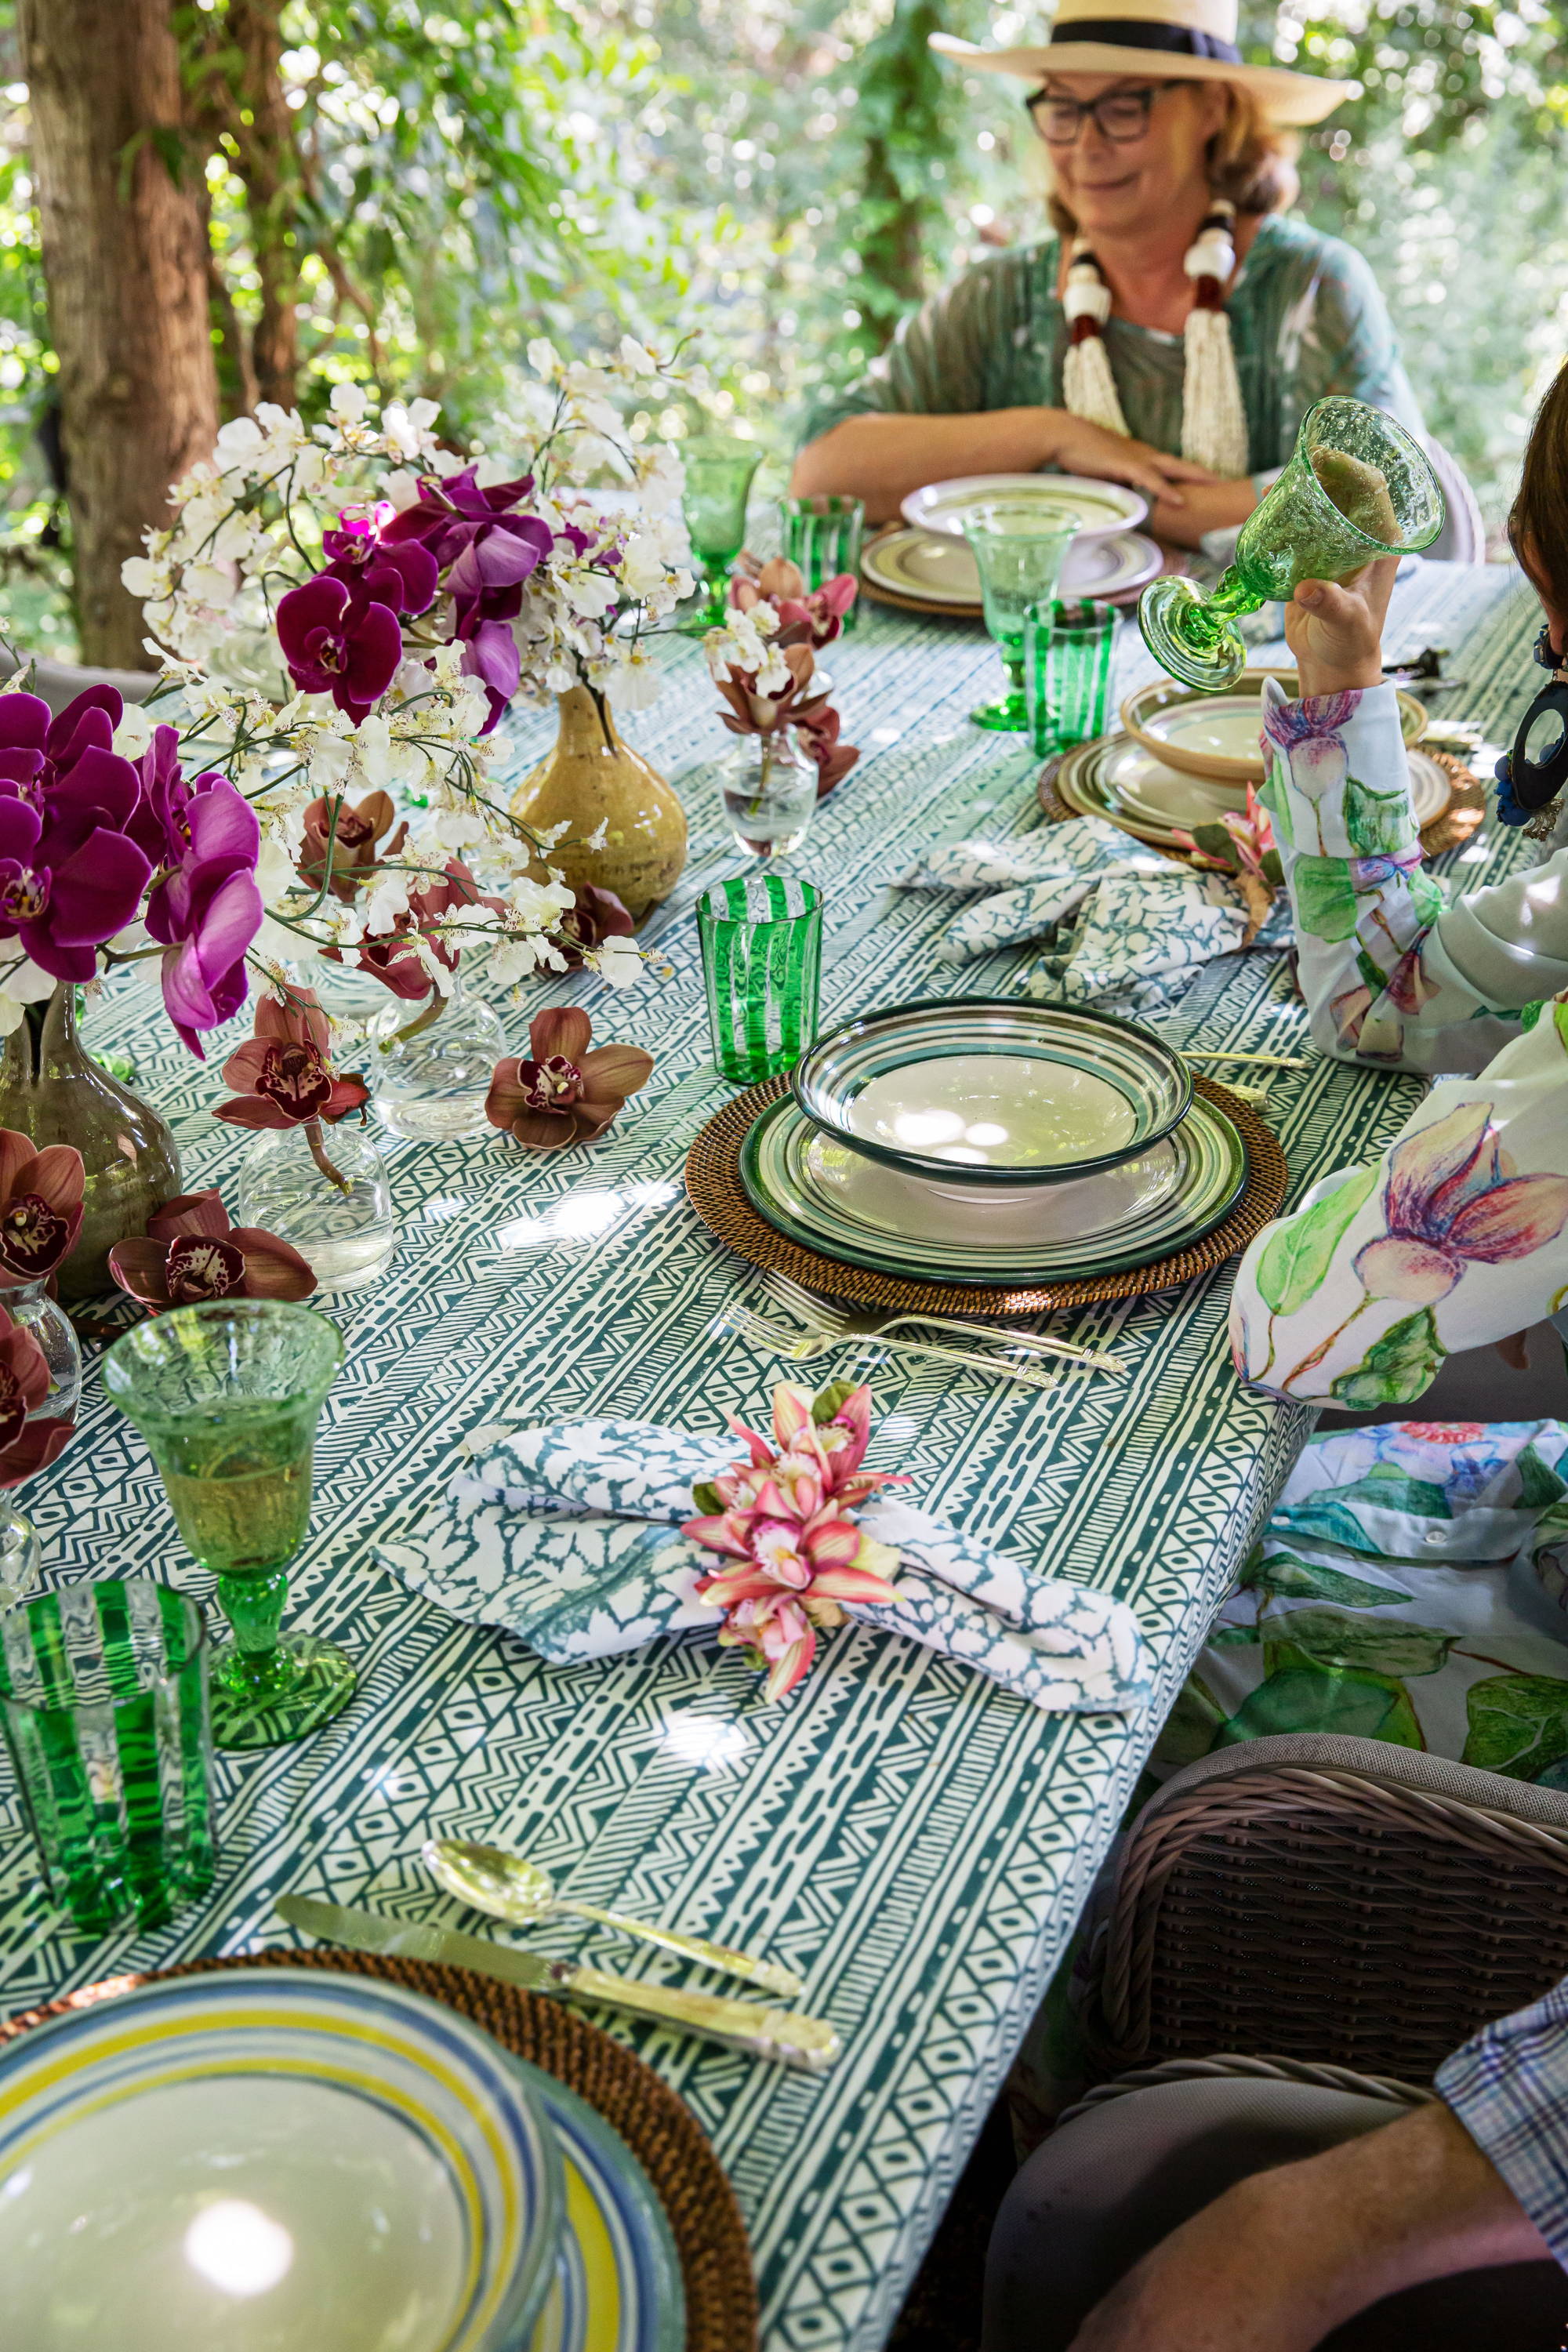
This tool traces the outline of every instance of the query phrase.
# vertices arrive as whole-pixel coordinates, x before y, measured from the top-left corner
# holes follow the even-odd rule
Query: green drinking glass
[[[1050,510],[1038,503],[996,501],[981,504],[963,511],[963,531],[978,568],[986,627],[1001,653],[1009,689],[1002,699],[972,711],[973,723],[993,730],[1028,732],[1030,721],[1025,686],[1025,628],[1030,607],[1056,596],[1061,570],[1075,533],[1071,521],[1049,520]]]
[[[101,1934],[132,1920],[153,1928],[211,1885],[216,1865],[208,1693],[209,1652],[203,1611],[190,1596],[148,1580],[100,1580],[66,1586],[5,1615],[0,1644],[0,1719],[48,1895],[83,1934]]]
[[[1315,403],[1302,422],[1292,459],[1241,529],[1232,562],[1211,594],[1187,577],[1168,575],[1150,584],[1139,601],[1139,624],[1150,651],[1166,672],[1199,691],[1223,691],[1247,667],[1247,650],[1233,622],[1274,600],[1288,602],[1302,580],[1344,581],[1380,555],[1418,553],[1434,542],[1443,526],[1446,501],[1430,463],[1414,436],[1383,411],[1337,394]]]
[[[1120,616],[1115,607],[1094,600],[1052,600],[1030,610],[1026,618],[1025,641],[1027,698],[1034,751],[1043,757],[1100,737],[1107,725],[1112,652]]]
[[[858,579],[865,523],[864,501],[845,495],[819,493],[784,498],[780,502],[784,555],[799,568],[808,591],[813,593],[845,572]],[[841,618],[845,635],[857,627],[860,606],[858,595]]]
[[[823,919],[823,896],[811,883],[792,876],[752,874],[712,883],[698,903],[699,935],[715,1064],[726,1080],[748,1086],[793,1067],[815,1040],[818,1017]]]
[[[695,440],[681,448],[684,471],[683,514],[693,551],[703,568],[704,584],[700,607],[679,625],[683,634],[699,635],[724,623],[730,570],[744,544],[749,492],[763,454],[754,445],[738,440],[716,437]]]
[[[311,1733],[342,1710],[355,1688],[355,1668],[335,1645],[305,1635],[279,1636],[288,1591],[287,1565],[303,1545],[310,1520],[313,1442],[320,1409],[342,1360],[342,1336],[329,1319],[302,1306],[273,1301],[225,1300],[171,1309],[135,1327],[114,1343],[102,1360],[104,1390],[145,1437],[163,1482],[181,1536],[197,1562],[216,1572],[217,1599],[235,1637],[214,1659],[212,1726],[218,1747],[247,1749],[282,1744]]]

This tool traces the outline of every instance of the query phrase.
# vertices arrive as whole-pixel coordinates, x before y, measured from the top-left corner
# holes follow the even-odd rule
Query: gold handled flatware
[[[423,1846],[421,1859],[440,1885],[455,1897],[508,1924],[525,1927],[554,1916],[570,1916],[650,1943],[668,1952],[791,1999],[804,1990],[802,1979],[790,1969],[743,1952],[556,1894],[548,1874],[537,1864],[489,1844],[452,1839],[431,1839]]]
[[[771,1270],[763,1275],[763,1287],[775,1302],[812,1328],[824,1328],[835,1318],[847,1329],[871,1339],[909,1326],[928,1327],[982,1340],[1027,1356],[1060,1358],[1068,1363],[1125,1376],[1131,1369],[1121,1359],[1045,1335],[975,1323],[938,1314],[907,1313],[886,1317],[854,1315],[826,1304],[789,1277]]]

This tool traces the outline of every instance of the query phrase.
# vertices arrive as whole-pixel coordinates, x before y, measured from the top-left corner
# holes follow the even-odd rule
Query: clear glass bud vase
[[[67,1419],[74,1417],[79,1408],[82,1379],[82,1359],[76,1332],[58,1301],[48,1295],[47,1276],[0,1291],[0,1303],[17,1325],[27,1329],[44,1355],[50,1380],[49,1391],[30,1419]]]
[[[374,1024],[365,1069],[378,1118],[396,1136],[425,1140],[443,1140],[483,1135],[489,1130],[484,1108],[496,1063],[507,1053],[503,1024],[492,1007],[466,993],[459,972],[453,972],[447,995],[434,990],[421,1007],[395,1000]]]
[[[804,840],[817,802],[817,764],[804,752],[791,729],[781,729],[740,739],[726,762],[721,782],[724,809],[733,836],[742,848],[763,858],[789,854]]]
[[[255,1132],[241,1165],[237,1223],[259,1227],[289,1243],[307,1260],[323,1292],[362,1288],[381,1276],[395,1253],[397,1234],[387,1171],[368,1129],[311,1120],[286,1129]]]

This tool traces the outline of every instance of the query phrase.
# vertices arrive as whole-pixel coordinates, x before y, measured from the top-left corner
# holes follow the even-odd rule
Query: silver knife
[[[376,1911],[347,1907],[310,1898],[285,1896],[275,1906],[279,1918],[318,1938],[366,1951],[464,1967],[546,1995],[597,2001],[696,2033],[750,2054],[810,2072],[824,2072],[841,2055],[842,2042],[830,2024],[800,2012],[689,1990],[637,1982],[570,1961],[552,1960],[524,1949],[426,1923],[409,1923]]]

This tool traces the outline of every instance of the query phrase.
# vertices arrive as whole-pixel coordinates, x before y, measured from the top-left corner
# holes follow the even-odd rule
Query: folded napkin
[[[498,1433],[415,1528],[379,1541],[378,1559],[406,1585],[464,1622],[500,1626],[546,1659],[563,1664],[638,1647],[662,1634],[719,1625],[722,1612],[696,1595],[695,1582],[718,1566],[717,1557],[678,1531],[695,1512],[691,1488],[733,1464],[736,1440],[619,1420],[592,1420]],[[1045,1579],[995,1555],[923,1511],[880,1495],[858,1513],[865,1530],[900,1551],[897,1605],[843,1604],[847,1613],[967,1664],[1046,1710],[1132,1712],[1148,1699],[1152,1661],[1128,1607],[1061,1580]]]
[[[961,961],[1038,936],[1077,911],[1077,925],[1029,978],[1028,994],[1076,1004],[1115,1003],[1152,1011],[1172,1003],[1202,964],[1242,947],[1247,919],[1245,904],[1225,877],[1184,866],[1099,819],[1081,818],[1046,825],[1009,842],[967,839],[937,850],[895,877],[894,887],[993,892],[956,914],[938,948],[944,961]]]

